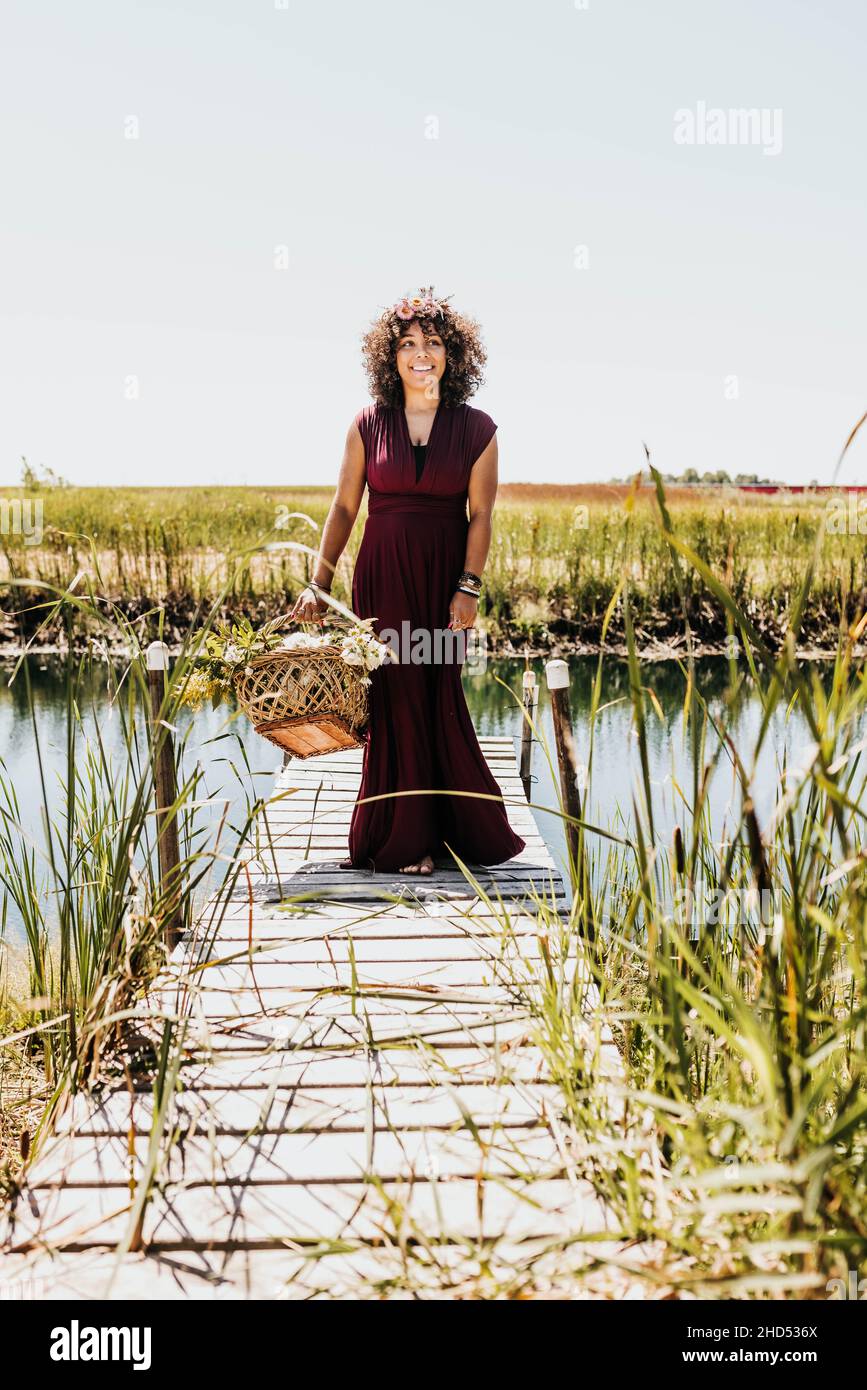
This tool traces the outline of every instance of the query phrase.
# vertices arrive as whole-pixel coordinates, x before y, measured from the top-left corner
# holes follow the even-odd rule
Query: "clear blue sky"
[[[501,479],[563,482],[623,476],[641,464],[644,439],[661,467],[756,471],[796,482],[828,477],[848,428],[867,406],[867,214],[863,186],[867,124],[867,9],[860,0],[590,0],[585,10],[570,0],[442,0],[426,5],[398,0],[276,0],[5,1],[0,59],[0,380],[0,483],[17,480],[21,455],[81,483],[334,482],[348,422],[367,399],[357,339],[373,313],[407,289],[429,282],[483,322],[490,358],[487,385],[476,399],[500,424]],[[708,107],[781,110],[782,151],[768,156],[760,145],[679,145],[674,138],[675,111]],[[867,440],[855,450],[843,480],[867,479]],[[286,245],[289,269],[274,268],[275,247]],[[138,120],[139,139],[125,139],[126,118]],[[587,247],[587,268],[575,268],[577,246]]]

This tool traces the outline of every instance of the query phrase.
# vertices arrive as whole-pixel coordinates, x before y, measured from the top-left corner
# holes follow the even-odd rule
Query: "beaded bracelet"
[[[472,596],[478,599],[480,596],[480,591],[476,590],[460,585],[458,585],[456,592],[462,592]]]

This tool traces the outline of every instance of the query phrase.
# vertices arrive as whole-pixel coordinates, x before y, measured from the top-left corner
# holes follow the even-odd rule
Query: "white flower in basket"
[[[355,667],[362,667],[368,672],[377,669],[391,659],[393,654],[388,644],[382,642],[365,627],[355,627],[340,642],[342,659],[348,665]]]
[[[330,644],[330,639],[312,634],[297,632],[287,636],[282,640],[281,647],[286,650],[319,648]]]

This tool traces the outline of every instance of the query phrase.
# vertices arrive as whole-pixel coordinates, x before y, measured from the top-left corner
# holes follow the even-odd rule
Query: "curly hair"
[[[483,369],[488,358],[481,339],[480,326],[476,321],[456,312],[444,301],[439,301],[440,311],[431,315],[421,313],[409,321],[398,316],[395,307],[385,310],[362,337],[363,360],[371,395],[377,403],[390,407],[401,407],[404,402],[403,386],[396,364],[397,343],[413,323],[418,323],[425,334],[436,333],[442,338],[446,353],[446,368],[440,383],[440,400],[443,405],[453,408],[463,404],[474,394],[484,380]]]

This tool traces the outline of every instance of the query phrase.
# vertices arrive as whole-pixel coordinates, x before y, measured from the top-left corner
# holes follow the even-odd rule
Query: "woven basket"
[[[303,759],[361,745],[368,720],[368,690],[354,668],[346,665],[337,646],[319,648],[279,649],[253,658],[233,681],[238,702],[253,724],[256,732],[297,758]]]

